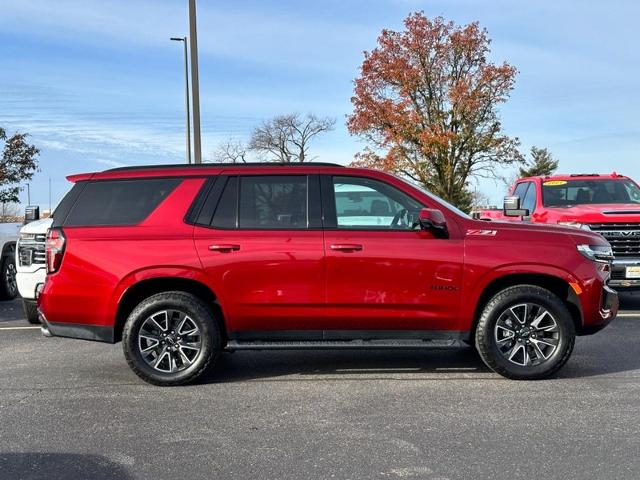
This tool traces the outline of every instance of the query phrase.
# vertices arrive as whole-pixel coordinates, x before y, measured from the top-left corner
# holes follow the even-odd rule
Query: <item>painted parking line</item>
[[[20,326],[16,327],[0,327],[0,330],[29,330],[38,329],[39,331],[40,327],[38,326]]]
[[[618,312],[617,317],[640,317],[640,312],[627,312],[623,313],[619,313]]]

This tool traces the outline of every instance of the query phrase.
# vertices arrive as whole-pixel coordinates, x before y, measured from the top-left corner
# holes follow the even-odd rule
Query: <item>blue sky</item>
[[[580,1],[444,0],[440,1],[388,0],[370,1],[350,0],[282,1],[198,0],[203,156],[211,159],[218,143],[227,138],[246,139],[255,125],[273,115],[292,112],[310,112],[337,118],[336,129],[312,145],[313,154],[326,161],[348,163],[365,144],[347,134],[344,117],[351,111],[352,84],[362,60],[362,51],[372,49],[382,28],[400,29],[404,18],[412,11],[422,10],[429,16],[441,15],[462,24],[478,20],[492,39],[492,60],[513,63],[520,70],[511,100],[500,110],[506,132],[521,139],[523,152],[532,145],[551,148],[563,172],[620,172],[640,180],[640,164],[637,153],[640,146],[640,52],[637,31],[640,3],[633,1]],[[32,181],[32,203],[48,205],[47,180],[52,178],[54,203],[69,188],[64,175],[119,166],[152,163],[176,163],[184,161],[184,123],[182,49],[168,38],[187,34],[187,0],[11,0],[0,7],[0,125],[10,132],[26,130],[41,149],[41,170]],[[497,203],[505,191],[502,184],[481,179],[477,186]]]

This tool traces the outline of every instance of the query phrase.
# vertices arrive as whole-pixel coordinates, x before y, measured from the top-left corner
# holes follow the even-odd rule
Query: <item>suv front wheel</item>
[[[483,361],[494,371],[508,378],[515,379],[530,380],[546,378],[554,374],[566,363],[572,352],[575,340],[575,328],[571,314],[563,302],[553,293],[541,287],[530,285],[520,285],[507,288],[496,294],[485,306],[478,323],[475,337],[476,347]]]
[[[222,337],[220,327],[211,308],[198,298],[185,292],[174,291],[160,293],[149,297],[141,302],[131,313],[126,321],[123,333],[123,347],[125,356],[129,365],[138,376],[149,383],[162,386],[180,385],[192,382],[202,376],[218,357],[222,348]]]

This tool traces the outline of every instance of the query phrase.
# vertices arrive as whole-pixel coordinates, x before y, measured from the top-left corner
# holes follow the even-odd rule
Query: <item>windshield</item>
[[[442,205],[446,208],[453,211],[464,218],[471,219],[471,218],[468,214],[451,204],[439,197],[435,195],[421,186],[415,183],[411,182],[411,185],[415,187],[436,202]]]
[[[547,207],[566,207],[581,204],[640,204],[640,188],[632,180],[625,179],[590,180],[550,180],[543,183],[543,204]]]

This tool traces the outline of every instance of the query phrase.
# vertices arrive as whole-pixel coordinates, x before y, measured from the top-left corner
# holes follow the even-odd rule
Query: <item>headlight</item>
[[[584,256],[593,261],[603,263],[610,263],[614,258],[612,250],[610,246],[597,245],[577,244],[577,250]]]
[[[569,226],[573,227],[587,230],[591,230],[589,226],[586,224],[574,221],[558,221],[557,224],[560,225]]]

